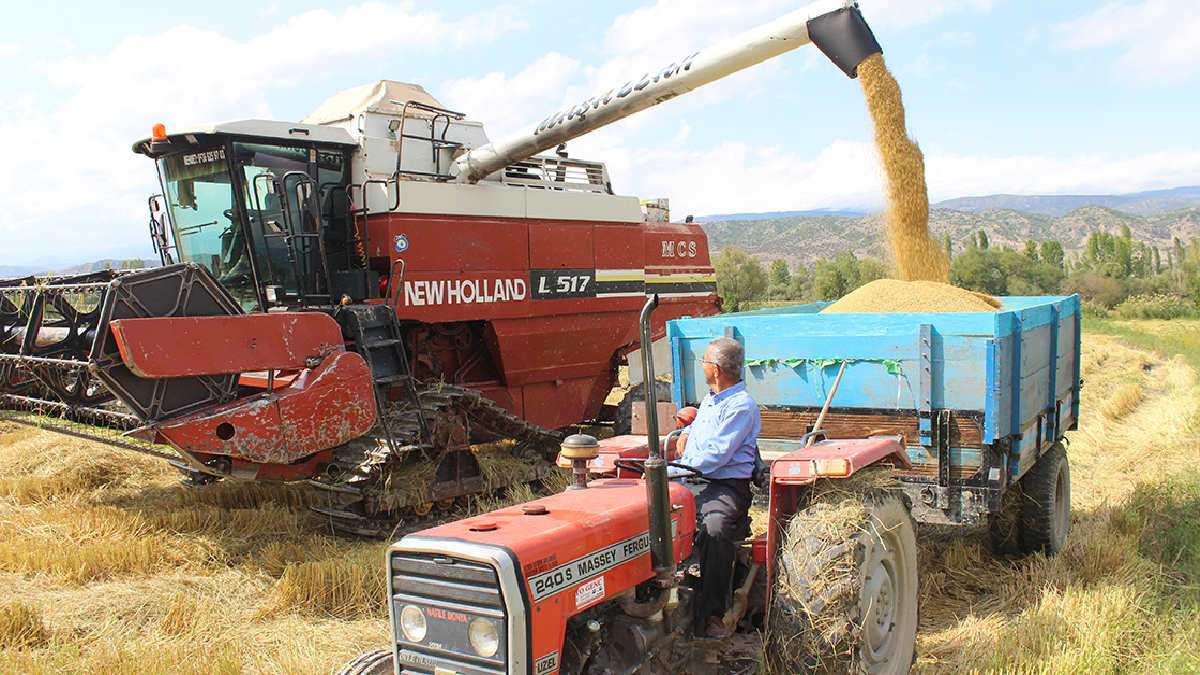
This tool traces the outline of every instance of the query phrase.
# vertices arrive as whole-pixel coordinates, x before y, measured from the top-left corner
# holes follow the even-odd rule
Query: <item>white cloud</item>
[[[0,42],[0,58],[13,56],[21,52],[21,47],[18,43],[4,42]]]
[[[933,21],[945,15],[966,11],[985,12],[990,11],[996,2],[992,0],[860,0],[860,6],[864,16],[872,26],[906,28]]]
[[[1138,2],[1109,2],[1090,13],[1054,27],[1062,47],[1076,50],[1107,47],[1113,47],[1122,51],[1115,64],[1117,72],[1136,81],[1175,82],[1185,79],[1200,70],[1200,15],[1193,0],[1143,0]]]
[[[301,84],[305,78],[347,70],[346,66],[397,52],[428,54],[494,39],[501,34],[524,27],[524,22],[507,6],[472,15],[447,15],[408,1],[396,3],[368,2],[337,12],[314,10],[288,18],[264,33],[242,41],[216,31],[180,25],[154,35],[127,37],[106,54],[68,57],[37,64],[51,87],[50,97],[11,92],[0,106],[0,146],[22,162],[0,162],[0,231],[7,245],[0,252],[0,263],[18,263],[45,256],[78,261],[148,247],[145,241],[145,197],[157,189],[151,162],[129,151],[132,141],[147,135],[152,123],[163,121],[169,130],[208,121],[271,116],[271,96],[282,88]],[[320,45],[299,50],[296,45]]]
[[[452,109],[464,111],[474,118],[485,118],[487,132],[492,140],[517,131],[523,125],[538,121],[533,119],[539,110],[545,115],[562,103],[563,91],[580,72],[582,67],[576,60],[554,51],[544,55],[519,72],[510,77],[499,71],[489,73],[479,78],[464,78],[447,81],[438,87],[436,94],[441,101]]]

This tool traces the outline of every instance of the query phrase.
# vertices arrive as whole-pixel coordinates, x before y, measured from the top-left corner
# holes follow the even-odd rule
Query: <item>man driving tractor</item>
[[[702,361],[705,380],[710,389],[690,425],[686,427],[678,442],[684,450],[678,462],[697,469],[708,481],[696,485],[697,531],[694,556],[698,561],[701,573],[693,624],[698,635],[714,638],[727,638],[731,630],[722,622],[731,596],[737,542],[749,535],[748,511],[752,500],[751,481],[757,456],[756,446],[761,424],[758,406],[746,390],[742,377],[744,351],[740,342],[720,336],[709,343]],[[673,478],[686,473],[674,469]]]

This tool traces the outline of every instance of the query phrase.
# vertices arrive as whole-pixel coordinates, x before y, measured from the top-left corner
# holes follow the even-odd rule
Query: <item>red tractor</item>
[[[726,626],[737,631],[726,641],[694,637],[692,604],[699,573],[687,566],[696,527],[696,500],[687,485],[666,479],[668,464],[704,480],[695,469],[670,460],[674,432],[661,452],[656,416],[646,402],[647,436],[619,436],[600,443],[590,436],[572,435],[562,445],[560,461],[572,466],[575,480],[565,492],[407,535],[387,550],[388,591],[393,647],[365,654],[346,666],[342,675],[382,675],[386,673],[592,675],[615,673],[678,673],[831,672],[906,673],[913,662],[917,620],[917,554],[914,523],[906,497],[891,480],[892,469],[910,466],[900,435],[823,441],[778,457],[770,469],[766,531],[742,543]],[[648,337],[655,298],[650,299],[642,316],[642,334]],[[647,381],[653,380],[652,356],[646,363]],[[598,472],[610,476],[589,481]]]
[[[638,346],[634,317],[648,292],[663,299],[652,333],[658,337],[667,318],[713,315],[720,307],[705,234],[693,223],[671,223],[665,199],[647,203],[615,194],[604,164],[567,157],[565,141],[813,40],[852,76],[839,36],[863,23],[853,3],[826,1],[710,50],[693,53],[548,117],[527,133],[490,143],[481,124],[447,108],[418,86],[386,81],[337,94],[301,123],[247,120],[171,132],[159,125],[132,150],[155,161],[163,193],[150,199],[150,234],[164,266],[148,271],[0,282],[0,406],[11,408],[115,430],[101,440],[166,457],[199,484],[223,478],[308,481],[329,496],[318,509],[343,531],[385,536],[397,521],[511,481],[535,480],[549,470],[560,427],[600,417],[624,357]],[[506,451],[525,461],[525,473],[489,471],[471,444],[514,439]],[[68,432],[97,437],[94,429],[72,424]]]

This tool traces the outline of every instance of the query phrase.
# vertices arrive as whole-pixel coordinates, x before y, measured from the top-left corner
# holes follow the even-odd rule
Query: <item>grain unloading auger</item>
[[[385,535],[398,518],[423,517],[437,504],[546,474],[557,437],[551,430],[601,417],[620,362],[640,342],[635,320],[647,293],[662,299],[651,330],[656,339],[672,317],[712,315],[720,306],[705,235],[698,225],[670,222],[664,199],[647,205],[615,193],[605,165],[541,151],[812,41],[851,77],[862,58],[880,50],[853,2],[825,0],[589,98],[504,141],[489,142],[481,124],[445,108],[420,87],[387,81],[337,94],[301,123],[244,120],[170,133],[160,125],[132,149],[155,160],[163,191],[151,199],[151,237],[164,266],[150,271],[13,282],[0,288],[0,392],[3,406],[39,413],[82,435],[104,426],[120,434],[103,436],[117,444],[170,457],[200,484],[221,477],[310,481],[329,497],[318,509],[344,531]],[[506,439],[516,443],[477,454],[471,444]]]

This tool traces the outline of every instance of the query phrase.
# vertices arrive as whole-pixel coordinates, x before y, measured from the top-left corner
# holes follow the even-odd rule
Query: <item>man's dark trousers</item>
[[[747,479],[718,479],[698,486],[696,501],[697,513],[697,530],[695,557],[699,562],[701,573],[701,584],[694,606],[694,633],[704,635],[706,618],[716,615],[721,618],[727,610],[731,596],[737,543],[749,536],[748,511],[752,501],[751,480]]]

